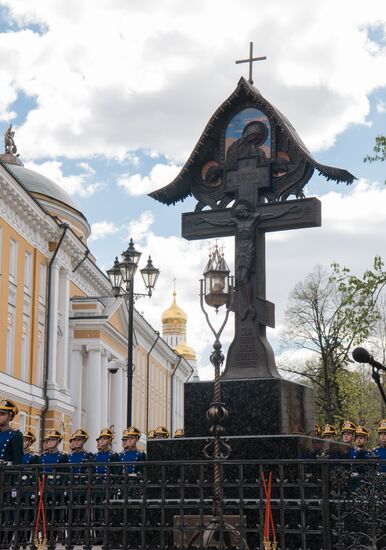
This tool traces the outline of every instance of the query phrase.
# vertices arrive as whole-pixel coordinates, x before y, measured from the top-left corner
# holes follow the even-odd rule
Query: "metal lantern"
[[[107,274],[110,280],[110,282],[114,292],[114,295],[117,297],[120,293],[122,282],[122,277],[120,268],[120,264],[118,260],[118,257],[116,257],[113,266],[108,271],[107,269]]]
[[[146,266],[140,270],[145,286],[148,290],[149,296],[151,296],[156,283],[160,272],[154,265],[153,265],[150,254]]]
[[[208,262],[204,272],[204,293],[205,301],[210,307],[214,307],[216,310],[229,302],[230,292],[230,270],[225,261],[223,253],[219,253],[217,244],[210,253]]]
[[[159,275],[159,270],[154,267],[150,255],[146,266],[140,270],[147,290],[147,294],[137,293],[134,291],[135,279],[135,275],[142,253],[136,250],[132,239],[130,239],[129,246],[122,254],[122,260],[120,263],[117,256],[112,267],[107,272],[116,298],[123,297],[127,305],[128,317],[127,359],[128,370],[127,368],[127,426],[132,425],[132,405],[133,383],[133,373],[134,369],[133,360],[133,341],[134,319],[134,303],[137,298],[144,296],[151,296]]]
[[[130,241],[128,248],[122,254],[123,261],[119,263],[119,267],[121,272],[122,278],[126,286],[131,283],[137,269],[138,263],[142,254],[142,253],[136,250],[132,238]]]

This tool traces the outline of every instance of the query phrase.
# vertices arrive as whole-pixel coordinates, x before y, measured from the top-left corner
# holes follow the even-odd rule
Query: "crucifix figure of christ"
[[[321,205],[317,198],[288,201],[281,203],[260,203],[255,205],[243,197],[237,200],[232,208],[186,213],[182,215],[182,236],[189,240],[235,236],[235,286],[236,290],[233,302],[233,308],[235,315],[235,337],[228,351],[226,365],[222,379],[259,378],[280,377],[276,367],[273,351],[266,337],[266,326],[274,327],[274,305],[266,299],[265,256],[265,233],[268,232],[317,226],[321,225]]]

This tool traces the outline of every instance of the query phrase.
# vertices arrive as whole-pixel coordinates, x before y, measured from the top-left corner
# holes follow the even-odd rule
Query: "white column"
[[[48,372],[48,389],[58,389],[57,378],[57,341],[58,315],[59,293],[59,268],[55,263],[51,268],[51,277],[50,306],[49,335],[49,339]]]
[[[107,371],[108,353],[106,349],[102,349],[101,356],[101,370],[100,374],[101,382],[101,392],[100,413],[100,417],[101,427],[107,427],[108,419],[108,369]]]
[[[81,427],[82,397],[82,367],[83,355],[82,346],[72,344],[70,356],[71,360],[69,376],[69,383],[71,399],[71,403],[75,408],[72,419],[74,430]]]
[[[86,393],[87,397],[86,416],[87,420],[85,429],[89,433],[90,441],[95,441],[102,427],[100,420],[101,388],[101,348],[98,346],[92,347],[87,346],[88,357],[87,358],[87,380]]]
[[[58,381],[60,381],[60,389],[67,393],[69,389],[68,374],[68,355],[69,333],[69,322],[70,300],[70,283],[68,274],[68,270],[60,270],[59,283],[59,309],[62,315],[62,321],[61,325],[62,335],[60,349],[58,349],[58,360],[60,367],[60,375],[58,372]]]
[[[115,451],[120,452],[121,450],[121,438],[124,427],[123,425],[123,421],[126,417],[126,412],[123,405],[123,370],[121,366],[115,373],[110,372],[111,397],[110,408],[110,423],[114,425],[115,437],[113,447]]]

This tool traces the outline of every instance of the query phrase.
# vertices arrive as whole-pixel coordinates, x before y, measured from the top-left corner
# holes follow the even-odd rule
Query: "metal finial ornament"
[[[253,42],[250,42],[250,51],[249,58],[241,60],[236,60],[235,63],[238,64],[245,63],[249,63],[249,76],[248,81],[252,86],[253,84],[252,74],[253,68],[253,62],[256,61],[265,60],[268,58],[265,56],[257,57],[253,58]]]

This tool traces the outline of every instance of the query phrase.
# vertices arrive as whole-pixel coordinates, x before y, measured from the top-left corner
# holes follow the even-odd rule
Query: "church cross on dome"
[[[254,61],[267,60],[266,56],[257,57],[253,58],[253,42],[250,42],[250,51],[249,58],[241,60],[236,60],[235,63],[238,64],[245,63],[249,63],[249,77],[248,81],[252,86],[253,84],[252,73],[253,67],[253,63]]]

